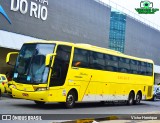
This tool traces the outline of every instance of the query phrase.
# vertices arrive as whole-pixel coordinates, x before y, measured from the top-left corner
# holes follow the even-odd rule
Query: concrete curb
[[[95,123],[98,122],[109,120],[115,120],[120,119],[116,116],[106,116],[108,117],[98,118],[92,118],[84,119],[80,119],[72,121],[61,122],[64,123],[94,123],[95,120]]]

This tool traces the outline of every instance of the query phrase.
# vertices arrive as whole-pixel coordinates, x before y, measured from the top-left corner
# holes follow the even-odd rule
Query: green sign
[[[153,2],[147,1],[141,1],[140,4],[140,8],[135,8],[136,11],[140,14],[156,14],[154,13],[160,10],[157,8],[153,8]]]

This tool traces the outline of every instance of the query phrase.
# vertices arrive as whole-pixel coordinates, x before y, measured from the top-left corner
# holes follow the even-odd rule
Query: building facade
[[[57,40],[69,42],[80,43],[85,43],[103,47],[113,49],[122,52],[126,54],[131,55],[138,57],[153,59],[156,65],[160,66],[160,60],[159,56],[160,48],[159,49],[160,43],[157,39],[160,39],[160,31],[153,28],[142,22],[136,20],[130,16],[113,9],[112,7],[102,4],[93,0],[34,0],[1,0],[0,3],[0,56],[0,72],[4,73],[8,70],[8,66],[5,63],[5,55],[10,51],[14,50],[19,50],[21,46],[24,42],[29,41],[40,39],[51,40]],[[2,54],[2,51],[5,51],[5,54]]]

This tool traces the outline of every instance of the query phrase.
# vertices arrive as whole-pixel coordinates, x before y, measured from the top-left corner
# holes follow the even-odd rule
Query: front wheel
[[[75,94],[72,90],[71,92],[69,92],[66,98],[65,107],[68,108],[73,108],[75,104]]]
[[[8,95],[11,97],[9,98],[14,98],[12,94]]]
[[[46,103],[45,102],[37,101],[33,101],[37,104],[35,105],[42,106]]]

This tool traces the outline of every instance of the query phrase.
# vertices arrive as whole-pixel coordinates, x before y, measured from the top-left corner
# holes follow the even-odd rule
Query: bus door
[[[71,46],[59,45],[57,46],[56,55],[54,61],[52,70],[50,80],[50,85],[49,83],[50,89],[52,94],[56,96],[56,98],[58,98],[60,99],[56,101],[64,101],[66,99],[65,95],[63,95],[65,90],[64,86],[63,86],[65,83],[66,78],[69,66],[69,64],[71,52],[72,47]],[[62,97],[63,96],[63,99]]]
[[[74,51],[72,66],[69,73],[70,76],[68,78],[68,84],[74,86],[78,86],[80,87],[79,92],[79,98],[81,101],[83,97],[84,99],[84,97],[89,95],[89,93],[93,93],[94,90],[90,90],[89,88],[90,86],[91,74],[91,70],[89,68],[89,51],[77,48],[75,48]]]

